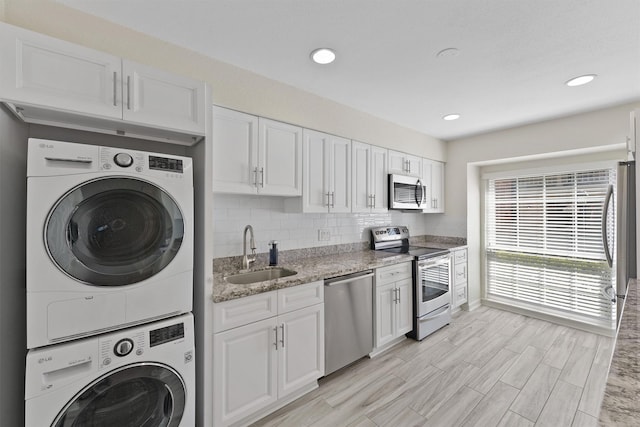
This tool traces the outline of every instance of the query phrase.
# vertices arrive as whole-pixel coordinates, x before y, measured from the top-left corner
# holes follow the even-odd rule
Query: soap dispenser
[[[276,266],[278,263],[278,250],[277,246],[279,241],[273,240],[269,242],[270,249],[269,250],[269,265],[272,266]]]

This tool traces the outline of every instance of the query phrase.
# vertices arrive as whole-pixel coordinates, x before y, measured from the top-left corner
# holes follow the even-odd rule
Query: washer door
[[[165,365],[154,363],[139,363],[122,367],[105,375],[86,387],[72,399],[58,415],[51,426],[56,427],[178,427],[185,408],[186,392],[184,383],[176,371]]]
[[[184,235],[184,221],[182,213],[173,199],[163,190],[149,182],[137,179],[122,177],[109,177],[86,182],[71,190],[60,199],[50,213],[45,226],[45,244],[51,258],[60,269],[68,275],[87,284],[101,286],[119,286],[135,283],[151,277],[167,266],[179,251]]]

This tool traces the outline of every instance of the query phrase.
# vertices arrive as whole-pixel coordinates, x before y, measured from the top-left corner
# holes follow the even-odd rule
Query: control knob
[[[118,166],[123,167],[128,167],[132,165],[133,164],[133,160],[132,156],[126,153],[119,153],[114,156],[114,161]]]
[[[123,357],[129,354],[133,349],[134,345],[132,340],[128,338],[127,338],[119,340],[114,347],[114,353],[119,357]]]

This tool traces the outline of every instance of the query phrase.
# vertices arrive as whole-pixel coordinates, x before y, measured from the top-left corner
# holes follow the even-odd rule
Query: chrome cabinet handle
[[[260,185],[263,189],[264,187],[264,167],[262,167],[260,172],[261,174],[261,178]]]
[[[258,179],[257,177],[258,169],[256,166],[253,171],[254,175],[254,186],[258,187]]]
[[[326,205],[329,209],[330,205],[330,192],[326,192],[328,193],[325,193],[327,197],[327,201]]]
[[[117,106],[117,73],[115,70],[113,73],[113,105],[116,106]]]
[[[334,208],[335,206],[335,192],[331,192],[331,208]]]
[[[275,349],[278,350],[278,328],[277,326],[273,328],[273,329],[275,333],[275,339],[274,346],[275,344]]]
[[[283,348],[285,347],[285,327],[284,322],[281,326],[282,336],[280,341],[282,349]]]
[[[372,206],[370,207],[375,208],[376,203],[375,199],[376,201],[376,196],[374,193],[372,196],[373,199],[372,204]]]
[[[130,106],[130,92],[131,94],[130,87],[130,83],[131,79],[130,76],[127,76],[127,109],[131,109]]]

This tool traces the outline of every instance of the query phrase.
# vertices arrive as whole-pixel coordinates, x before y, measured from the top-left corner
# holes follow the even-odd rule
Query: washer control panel
[[[148,341],[144,331],[138,331],[127,335],[122,334],[112,337],[108,337],[100,339],[99,350],[100,361],[99,368],[108,368],[116,359],[127,357],[142,356],[148,348]]]

